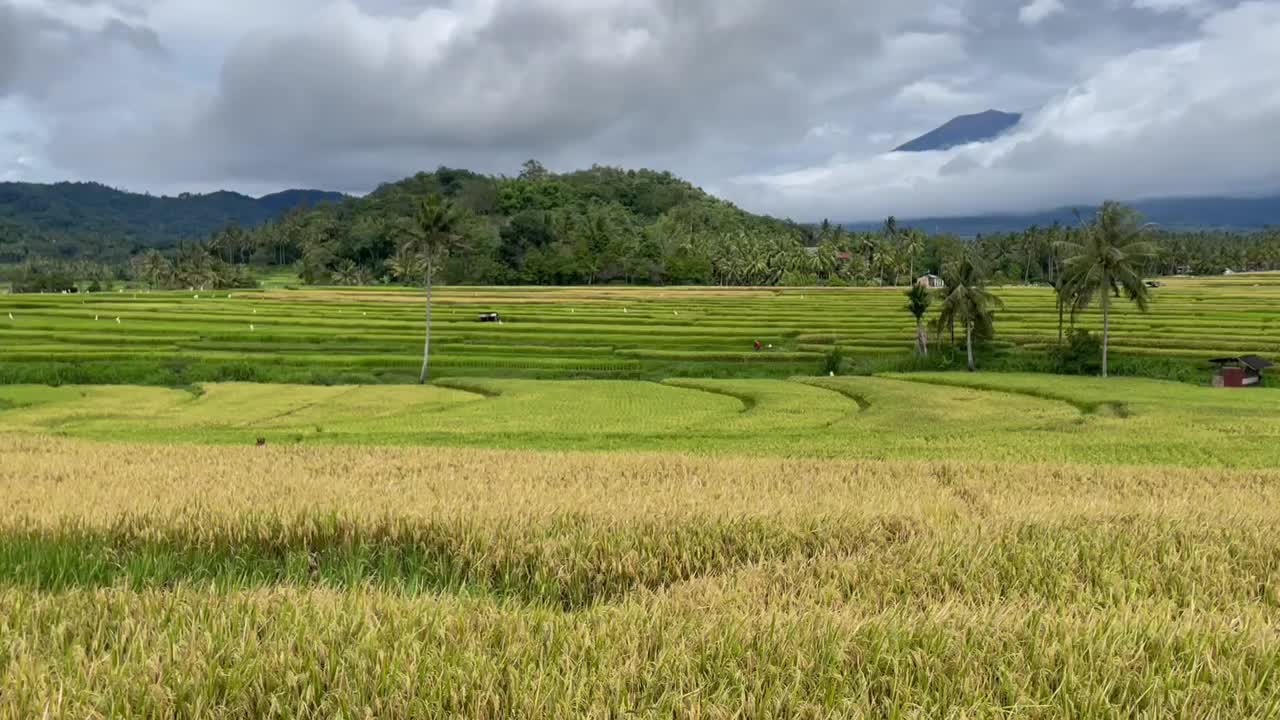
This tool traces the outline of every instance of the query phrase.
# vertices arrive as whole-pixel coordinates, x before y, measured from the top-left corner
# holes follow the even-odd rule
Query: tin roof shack
[[[1217,367],[1213,382],[1214,387],[1242,387],[1261,384],[1263,371],[1274,366],[1272,362],[1255,355],[1246,355],[1238,357],[1217,358],[1209,361]]]
[[[916,284],[929,289],[945,289],[946,285],[942,278],[933,274],[926,274],[916,280]]]

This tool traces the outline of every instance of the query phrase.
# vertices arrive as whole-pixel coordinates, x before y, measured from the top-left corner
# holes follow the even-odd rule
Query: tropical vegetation
[[[109,189],[69,190],[56,186],[40,191],[59,200],[15,194],[9,206],[0,191],[0,282],[9,279],[17,288],[37,291],[58,285],[46,276],[61,273],[83,282],[146,281],[152,288],[237,287],[253,284],[252,276],[291,270],[309,284],[361,285],[402,282],[395,268],[403,228],[423,200],[436,195],[458,211],[458,234],[464,246],[439,268],[438,279],[445,284],[597,285],[607,283],[669,285],[905,286],[925,272],[937,273],[970,251],[988,268],[991,284],[1056,284],[1062,268],[1061,243],[1082,245],[1088,228],[1056,225],[966,239],[908,226],[891,217],[880,229],[852,230],[835,223],[806,224],[752,215],[667,173],[599,167],[556,175],[531,160],[518,177],[494,177],[446,167],[382,186],[364,198],[291,195],[254,214],[189,212],[202,220],[190,226],[173,220],[156,221],[157,230],[140,229],[123,220],[76,226],[78,201],[92,208],[131,204],[97,196]],[[1280,230],[1247,233],[1175,232],[1146,227],[1144,235],[1155,251],[1134,266],[1142,275],[1209,274],[1280,269]],[[251,199],[228,195],[182,199],[198,208],[240,205]]]
[[[1070,308],[1073,316],[1091,304],[1096,296],[1100,301],[1102,318],[1101,375],[1107,378],[1112,296],[1120,296],[1121,292],[1143,312],[1148,310],[1151,294],[1142,274],[1143,264],[1155,255],[1155,249],[1143,239],[1136,212],[1117,203],[1107,202],[1098,212],[1096,219],[1087,226],[1081,242],[1061,241],[1058,246],[1063,258],[1060,281],[1057,287],[1059,309]]]

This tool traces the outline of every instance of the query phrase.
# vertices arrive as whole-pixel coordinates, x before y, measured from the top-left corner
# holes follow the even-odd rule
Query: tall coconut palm
[[[882,233],[886,241],[892,242],[896,241],[899,233],[898,222],[895,216],[889,216],[883,224]]]
[[[1107,378],[1111,300],[1122,293],[1144,313],[1149,309],[1150,295],[1142,276],[1143,264],[1155,256],[1155,248],[1143,240],[1137,211],[1114,201],[1107,201],[1083,233],[1083,243],[1061,242],[1060,248],[1064,257],[1062,272],[1063,292],[1073,311],[1088,308],[1095,295],[1099,297],[1103,319],[1102,376]]]
[[[390,275],[396,280],[402,283],[409,284],[415,283],[423,277],[425,272],[425,262],[423,256],[413,248],[411,243],[402,243],[397,249],[394,255],[387,259],[384,263]]]
[[[156,289],[168,285],[172,278],[174,270],[172,263],[163,256],[157,250],[151,249],[144,254],[139,262],[141,275],[150,288]]]
[[[401,251],[415,253],[420,257],[423,270],[422,276],[426,291],[424,349],[419,382],[424,385],[429,377],[429,360],[431,325],[431,308],[434,271],[450,251],[458,247],[461,240],[461,215],[449,202],[433,195],[418,203],[412,220],[401,227],[404,240]]]
[[[906,308],[914,317],[916,321],[916,353],[927,358],[928,354],[927,335],[923,319],[933,300],[933,295],[926,286],[920,283],[913,283],[906,293],[908,300]]]
[[[986,289],[986,270],[971,250],[965,253],[961,259],[950,266],[945,273],[946,290],[937,320],[939,327],[961,325],[965,332],[968,370],[976,371],[973,347],[974,335],[990,336],[993,326],[993,311],[1003,307],[1003,302]]]
[[[918,256],[923,253],[925,236],[920,230],[913,228],[907,231],[904,238],[904,244],[903,249],[909,261],[909,281],[913,283],[917,279],[915,273],[915,262]]]

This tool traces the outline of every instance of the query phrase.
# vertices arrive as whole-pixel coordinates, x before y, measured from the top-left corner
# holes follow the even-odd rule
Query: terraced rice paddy
[[[437,343],[446,377],[433,385],[192,383],[181,386],[0,384],[0,718],[176,718],[982,718],[1280,718],[1280,389],[1225,390],[1157,380],[931,372],[815,377],[821,351],[837,344],[868,355],[910,344],[910,322],[895,291],[597,290],[447,292]],[[69,375],[180,365],[212,372],[303,372],[316,363],[373,382],[416,370],[417,297],[389,291],[270,292],[212,299],[178,295],[0,298],[0,343],[0,373],[11,380],[44,365]],[[1162,288],[1156,314],[1123,317],[1117,338],[1131,352],[1267,351],[1278,288],[1236,280]],[[1056,335],[1056,318],[1042,290],[1014,290],[999,326],[1006,353],[1024,352]],[[508,321],[481,327],[471,315],[494,308]],[[776,353],[733,350],[758,337]]]
[[[260,439],[270,444],[422,445],[555,450],[633,450],[727,455],[1163,465],[1266,468],[1280,465],[1280,389],[1230,391],[1170,382],[1115,378],[1108,380],[1023,374],[912,373],[885,377],[766,379],[674,379],[661,383],[633,381],[446,380],[435,386],[290,386],[237,383],[204,385],[198,391],[126,386],[0,386],[0,431],[108,440],[253,445]]]
[[[816,289],[448,288],[438,293],[433,338],[434,365],[439,376],[602,377],[741,376],[774,377],[817,373],[825,353],[838,346],[854,359],[908,355],[915,330],[899,289]],[[0,296],[0,381],[12,382],[135,382],[144,377],[160,384],[215,380],[260,380],[345,383],[402,382],[414,379],[421,352],[422,314],[420,293],[385,288],[204,293],[113,293],[82,296]],[[1280,325],[1273,309],[1280,300],[1280,275],[1239,276],[1219,279],[1174,279],[1157,291],[1152,313],[1144,316],[1122,305],[1112,323],[1116,355],[1197,360],[1240,352],[1280,353]],[[1057,339],[1058,317],[1048,288],[1008,288],[998,290],[1009,306],[997,319],[997,352],[1039,352]],[[479,324],[478,313],[500,312],[502,324]],[[1080,324],[1097,329],[1098,318],[1086,315]]]

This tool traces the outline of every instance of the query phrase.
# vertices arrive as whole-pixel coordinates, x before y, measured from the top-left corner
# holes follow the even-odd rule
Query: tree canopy
[[[222,287],[246,278],[246,267],[290,269],[312,284],[359,284],[409,281],[415,272],[412,260],[401,251],[402,231],[424,198],[438,194],[456,209],[460,246],[438,269],[438,280],[451,284],[587,284],[604,283],[721,285],[906,285],[923,273],[937,273],[969,251],[983,263],[993,284],[1060,284],[1064,244],[1082,244],[1086,227],[1060,224],[968,238],[928,232],[891,217],[875,229],[854,231],[829,222],[805,224],[750,214],[666,172],[600,167],[560,174],[529,160],[515,178],[444,167],[381,186],[367,196],[306,206],[307,193],[285,193],[256,200],[229,193],[177,198],[120,197],[118,190],[86,184],[31,186],[0,185],[0,264],[98,263],[129,272],[150,249],[159,250],[174,267],[167,280],[152,272],[158,285],[188,286],[193,276]],[[1143,275],[1280,269],[1280,228],[1239,235],[1225,232],[1171,232],[1148,228],[1143,232],[1156,251],[1133,268]],[[271,206],[248,217],[234,214],[246,201]],[[193,247],[210,256],[208,261],[195,257]]]

